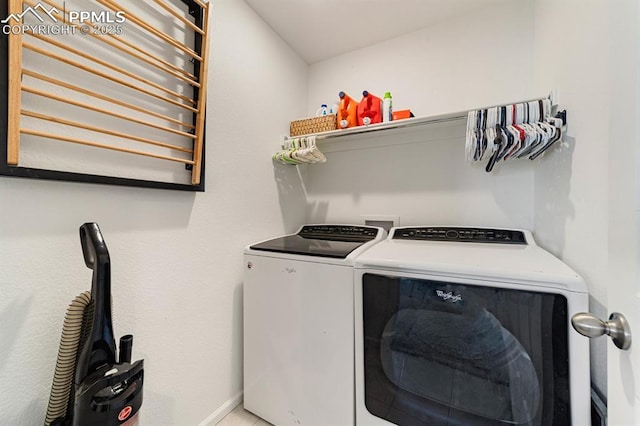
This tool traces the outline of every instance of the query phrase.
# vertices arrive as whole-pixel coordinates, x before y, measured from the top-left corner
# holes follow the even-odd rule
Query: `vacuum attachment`
[[[131,363],[133,335],[123,336],[120,340],[120,353],[116,361],[116,348],[112,326],[111,307],[110,256],[97,223],[86,223],[80,229],[80,236],[85,263],[93,272],[91,293],[85,292],[74,300],[67,311],[56,366],[45,426],[104,426],[133,425],[137,423],[137,415],[142,404],[143,389],[143,360]]]

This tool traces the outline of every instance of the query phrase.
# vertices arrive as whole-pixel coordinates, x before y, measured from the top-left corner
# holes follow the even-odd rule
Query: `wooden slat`
[[[174,70],[183,74],[191,80],[197,79],[197,77],[193,74],[157,56],[152,54],[145,50],[129,42],[122,37],[115,35],[110,36],[122,44],[128,47],[132,50],[140,53],[145,55],[154,60]]]
[[[208,86],[207,81],[209,61],[209,38],[203,35],[201,50],[204,60],[200,65],[200,74],[199,79],[201,86],[199,93],[198,106],[198,111],[196,119],[196,140],[194,146],[194,158],[195,164],[192,171],[192,184],[196,185],[200,184],[200,179],[202,167],[202,158],[204,139],[206,111],[207,91]],[[209,22],[209,12],[208,8],[203,8],[203,27],[205,34],[208,34]]]
[[[205,3],[200,0],[194,0],[198,5],[204,9],[208,9],[209,3]]]
[[[184,44],[178,41],[161,31],[154,28],[132,13],[128,10],[110,0],[97,0],[99,3],[113,11],[121,11],[125,12],[128,21],[133,22],[148,32],[161,39],[195,59],[202,62],[202,57]]]
[[[31,111],[25,110],[21,110],[22,115],[46,121],[51,122],[104,134],[134,141],[183,152],[193,154],[193,150],[178,146],[156,141],[150,139],[123,133],[86,124],[67,120],[57,117],[46,115]]]
[[[158,65],[161,64],[172,70],[185,76],[191,81],[194,81],[198,78],[193,74],[159,57],[154,55],[130,42],[123,37],[113,34],[107,35],[92,35],[102,40],[112,39],[129,48],[129,50],[117,45],[117,43],[111,43],[105,42],[118,49],[133,55],[133,52],[137,52],[144,57],[149,58],[144,62],[151,61],[149,63],[155,67],[161,69],[163,68]],[[66,8],[50,0],[41,0],[41,2],[62,11]]]
[[[8,111],[7,144],[7,163],[10,165],[18,165],[19,161],[20,141],[20,122],[21,96],[22,56],[22,35],[18,34],[11,34],[9,37],[9,60]],[[9,14],[18,14],[22,12],[22,4],[21,0],[9,0]]]
[[[127,49],[122,45],[113,41],[112,38],[102,34],[98,35],[91,31],[88,35],[104,43],[152,66],[161,71],[166,73],[191,85],[196,87],[200,87],[199,83],[195,81],[195,75],[193,79],[188,77],[185,72],[178,72],[161,65],[148,56],[150,54],[143,55],[136,52],[131,49]],[[63,12],[64,9],[52,2],[45,0],[40,1],[45,2]],[[24,3],[34,8],[37,3],[32,0],[24,0]],[[97,25],[89,25],[93,28],[97,28]],[[68,12],[63,15],[68,19]]]
[[[161,126],[111,111],[90,105],[82,102],[76,101],[59,96],[26,86],[22,87],[23,92],[29,93],[64,103],[110,116],[157,129],[163,131],[172,133],[192,139],[196,139],[196,136],[192,134]]]
[[[33,37],[71,53],[96,63],[106,68],[110,69],[135,80],[152,87],[158,90],[175,97],[181,99],[190,104],[194,105],[194,100],[171,90],[146,78],[140,76],[134,73],[125,70],[108,62],[79,50],[47,37],[41,35],[28,32],[27,34]]]
[[[171,7],[162,0],[153,0],[154,2],[167,11],[179,20],[196,32],[204,36],[205,32],[201,29],[182,14]]]
[[[195,129],[194,125],[190,124],[162,114],[116,99],[64,82],[27,69],[23,69],[23,75],[31,77],[43,81],[80,93],[117,105],[148,115],[176,124],[189,129]]]
[[[44,138],[52,139],[99,148],[105,149],[143,156],[194,165],[194,161],[167,156],[135,150],[104,144],[84,140],[51,133],[22,128],[24,129],[20,129],[20,133]]]
[[[69,59],[59,55],[54,54],[28,43],[23,43],[23,48],[33,51],[47,57],[54,59],[103,78],[129,88],[152,97],[174,105],[197,113],[199,111],[192,107],[176,101],[139,87],[126,81],[111,76],[107,74],[86,66],[83,64]]]

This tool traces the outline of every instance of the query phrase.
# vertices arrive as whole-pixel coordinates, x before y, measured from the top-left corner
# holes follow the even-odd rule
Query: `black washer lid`
[[[297,234],[280,237],[249,246],[254,250],[294,254],[301,255],[344,259],[352,252],[367,242],[375,239],[379,232],[378,228],[344,225],[309,225],[303,227]]]

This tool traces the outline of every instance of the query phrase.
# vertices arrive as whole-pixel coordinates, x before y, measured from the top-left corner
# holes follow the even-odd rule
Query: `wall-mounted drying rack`
[[[152,0],[137,3],[117,0],[10,0],[0,7],[0,17],[7,20],[0,27],[10,28],[0,38],[0,56],[7,59],[0,68],[0,93],[7,98],[0,108],[0,174],[9,176],[197,191],[204,191],[204,144],[208,64],[209,4],[208,0]],[[40,168],[29,162],[44,159],[45,167]],[[28,30],[29,18],[36,24]],[[84,19],[79,18],[81,12],[87,13]]]
[[[319,148],[325,153],[374,148],[405,143],[415,143],[415,141],[406,142],[389,136],[394,136],[412,129],[429,128],[432,135],[421,135],[421,140],[440,140],[445,139],[458,140],[465,138],[464,129],[461,125],[465,124],[468,120],[470,111],[464,111],[444,114],[406,119],[396,121],[323,132],[293,137],[285,137],[285,146],[291,146],[292,141],[314,137]],[[553,108],[557,107],[556,100],[558,96],[551,92],[548,96],[535,98],[514,103],[519,104],[548,100]],[[505,105],[489,106],[478,110],[487,110],[500,107]],[[452,138],[451,127],[456,127],[456,136]],[[563,114],[563,123],[566,123],[566,112],[557,114]]]

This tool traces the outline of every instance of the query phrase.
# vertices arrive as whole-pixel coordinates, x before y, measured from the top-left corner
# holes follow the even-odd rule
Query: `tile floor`
[[[272,426],[271,424],[249,412],[244,409],[242,404],[240,404],[216,425],[219,426]]]

